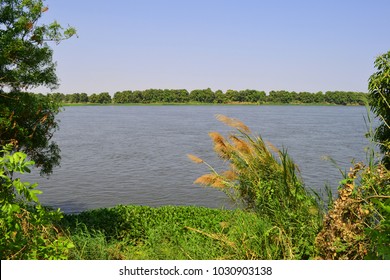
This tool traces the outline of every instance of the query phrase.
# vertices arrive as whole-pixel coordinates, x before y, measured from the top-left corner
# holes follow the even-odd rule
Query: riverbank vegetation
[[[361,162],[353,163],[350,170],[339,183],[338,196],[334,201],[331,194],[326,198],[310,190],[304,183],[299,175],[299,170],[297,166],[284,149],[280,150],[270,143],[266,143],[260,136],[253,135],[248,127],[238,120],[218,115],[219,120],[237,130],[224,137],[216,131],[210,133],[215,152],[223,160],[229,163],[229,169],[223,172],[217,172],[215,168],[194,155],[189,155],[190,159],[199,164],[204,164],[209,168],[210,172],[198,178],[195,183],[219,189],[223,191],[247,210],[257,215],[259,219],[269,221],[272,227],[278,229],[286,245],[284,259],[305,259],[309,258],[322,259],[390,259],[390,229],[389,225],[390,211],[390,171],[374,155],[374,148],[373,144],[367,149],[369,161],[365,164]],[[373,141],[375,133],[372,129],[368,132],[369,139]]]
[[[214,92],[210,88],[206,89],[200,89],[189,91],[185,89],[157,89],[137,90],[133,91],[129,90],[117,92],[112,97],[108,92],[96,93],[89,95],[85,93],[75,93],[71,94],[53,93],[49,94],[55,101],[67,104],[321,104],[344,105],[364,105],[367,99],[367,94],[362,92],[332,91],[312,93],[308,92],[298,92],[281,90],[279,91],[270,91],[267,95],[264,91],[252,90],[227,90],[225,93],[220,90]]]
[[[259,219],[255,214],[240,210],[225,210],[191,206],[167,206],[156,208],[144,206],[117,206],[113,208],[87,211],[77,215],[69,215],[64,218],[63,225],[71,230],[70,235],[75,247],[68,256],[72,259],[184,259],[188,260],[201,259],[279,259],[284,257],[283,236],[266,221]]]
[[[250,129],[236,119],[218,116],[224,123],[236,128],[236,132],[225,137],[215,132],[210,134],[215,150],[222,159],[230,163],[229,170],[218,172],[201,159],[189,154],[191,160],[199,164],[206,164],[210,169],[210,173],[203,175],[194,182],[222,190],[237,202],[238,207],[234,210],[212,209],[193,206],[167,206],[155,208],[144,206],[122,206],[91,210],[76,214],[66,214],[41,206],[37,197],[36,186],[17,179],[17,172],[27,172],[30,164],[22,153],[13,154],[3,151],[4,155],[0,160],[3,200],[1,222],[1,259],[8,259],[186,259],[340,259],[389,259],[389,214],[390,172],[380,163],[373,160],[366,166],[360,163],[354,165],[340,184],[338,197],[325,205],[324,200],[306,188],[293,161],[286,152],[266,143],[258,136],[250,135]],[[20,195],[23,200],[17,199],[15,194]]]

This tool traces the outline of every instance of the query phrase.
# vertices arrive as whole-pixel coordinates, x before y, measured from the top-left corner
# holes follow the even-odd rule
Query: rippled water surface
[[[40,196],[43,202],[55,207],[59,207],[66,212],[76,212],[88,209],[113,206],[119,204],[134,204],[155,206],[166,205],[195,205],[211,207],[229,207],[229,203],[224,194],[218,191],[197,186],[192,183],[197,177],[205,173],[207,169],[188,160],[186,154],[191,153],[199,156],[216,165],[222,165],[213,153],[211,141],[208,136],[209,131],[225,132],[232,130],[215,120],[215,114],[224,114],[228,116],[238,118],[250,127],[252,131],[278,147],[286,147],[299,166],[306,185],[318,190],[324,187],[326,181],[335,188],[341,176],[338,170],[328,161],[321,160],[322,156],[330,156],[340,163],[341,168],[349,168],[351,159],[365,160],[364,148],[368,143],[364,136],[366,130],[364,122],[366,111],[364,107],[321,106],[101,106],[66,107],[65,111],[59,114],[60,129],[54,136],[62,151],[61,167],[55,169],[53,175],[48,179],[31,174],[27,177],[29,181],[39,182],[40,188],[44,193]]]

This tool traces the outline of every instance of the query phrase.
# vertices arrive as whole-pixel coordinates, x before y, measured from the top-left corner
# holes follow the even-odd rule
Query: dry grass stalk
[[[224,188],[226,187],[225,183],[222,179],[218,177],[211,186],[217,188]]]
[[[363,259],[367,253],[368,245],[364,232],[365,228],[364,220],[368,217],[369,213],[360,202],[359,204],[354,197],[353,192],[355,185],[354,179],[356,178],[357,174],[363,167],[361,164],[356,164],[354,168],[349,172],[348,176],[351,180],[345,183],[339,191],[339,195],[332,208],[324,218],[324,228],[318,235],[316,239],[316,246],[319,248],[321,257],[325,259]]]
[[[211,173],[203,175],[202,176],[198,178],[193,182],[196,184],[200,184],[202,185],[215,187],[220,188],[224,188],[225,186],[224,182],[223,181],[218,175]]]
[[[229,146],[223,144],[219,144],[219,143],[214,145],[214,150],[217,155],[221,158],[225,160],[230,160],[231,150]]]
[[[229,246],[235,249],[236,249],[236,247],[235,243],[229,240],[226,236],[227,235],[221,234],[209,233],[202,231],[198,229],[193,228],[186,226],[185,227],[186,229],[199,233],[213,239],[223,242]]]
[[[216,117],[217,120],[229,126],[237,129],[243,132],[247,133],[251,133],[250,129],[243,123],[239,120],[234,118],[230,118],[226,116],[221,114],[217,114]]]
[[[225,144],[227,141],[225,139],[220,133],[216,132],[210,132],[209,135],[209,137],[213,140],[214,144],[221,144],[225,145]]]
[[[276,153],[279,153],[280,151],[279,149],[270,142],[269,141],[265,141],[265,142],[270,149]]]
[[[231,158],[229,157],[230,151],[230,146],[228,142],[220,133],[216,132],[211,132],[210,131],[209,136],[212,140],[214,145],[214,150],[217,154],[219,156],[223,159],[229,160],[227,159]]]
[[[232,181],[236,180],[238,176],[233,170],[228,170],[224,172],[223,172],[222,176],[227,179],[227,180]]]
[[[205,174],[201,176],[194,181],[194,184],[199,184],[208,186],[215,182],[215,175],[213,174]]]
[[[187,154],[187,157],[195,163],[198,164],[204,163],[204,161],[198,157],[196,156],[191,154]]]
[[[230,138],[234,145],[237,150],[245,154],[250,154],[251,152],[251,148],[249,144],[245,141],[241,139],[234,135],[230,135]]]

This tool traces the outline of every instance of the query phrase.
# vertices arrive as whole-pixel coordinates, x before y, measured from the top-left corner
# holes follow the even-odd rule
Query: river
[[[215,114],[222,114],[239,119],[249,126],[254,134],[258,134],[278,147],[285,147],[299,166],[306,185],[318,191],[322,191],[327,183],[336,191],[338,181],[342,179],[340,172],[328,161],[323,160],[324,155],[332,157],[342,169],[349,169],[352,158],[358,161],[366,159],[364,148],[368,145],[368,141],[364,136],[366,129],[364,119],[366,112],[365,107],[353,106],[81,106],[79,107],[66,107],[58,116],[60,123],[60,130],[55,133],[54,139],[59,145],[62,151],[61,166],[54,169],[54,173],[48,178],[39,177],[36,171],[23,178],[29,182],[39,182],[39,187],[43,192],[39,199],[45,204],[60,208],[67,213],[78,212],[89,209],[113,206],[119,204],[131,204],[155,206],[168,205],[194,205],[210,207],[231,207],[231,203],[222,192],[192,184],[197,177],[207,172],[207,168],[193,163],[186,157],[188,153],[194,154],[217,166],[223,165],[214,154],[208,132],[217,131],[224,134],[232,129],[215,120]]]

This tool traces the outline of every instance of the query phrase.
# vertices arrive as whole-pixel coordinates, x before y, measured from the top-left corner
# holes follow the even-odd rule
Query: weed
[[[73,245],[54,224],[63,217],[59,209],[55,211],[42,206],[39,202],[37,195],[42,192],[36,189],[37,184],[31,184],[27,182],[23,182],[18,178],[12,178],[19,173],[29,172],[29,167],[34,163],[26,160],[27,155],[21,152],[11,153],[12,145],[7,145],[0,150],[0,206],[1,210],[0,215],[0,258],[13,260],[18,259],[66,259],[69,252]]]
[[[348,178],[341,181],[339,191],[339,195],[324,220],[324,227],[316,239],[316,245],[319,250],[320,256],[325,259],[350,259],[377,258],[389,259],[390,255],[389,198],[390,188],[389,184],[390,178],[390,172],[379,164],[374,170],[358,162],[348,173]]]

